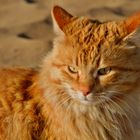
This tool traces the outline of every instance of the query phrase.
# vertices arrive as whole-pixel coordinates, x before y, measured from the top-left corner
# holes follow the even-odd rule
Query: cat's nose
[[[90,94],[91,90],[91,87],[89,86],[81,86],[80,89],[85,97],[86,96],[89,94]]]
[[[82,91],[84,96],[86,96],[91,93],[90,92],[89,90],[87,91]]]

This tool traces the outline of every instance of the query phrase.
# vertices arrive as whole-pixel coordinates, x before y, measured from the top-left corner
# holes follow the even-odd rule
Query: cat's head
[[[84,104],[93,104],[93,105],[104,102],[114,100],[118,101],[123,99],[124,97],[135,94],[140,85],[140,45],[136,44],[134,40],[138,33],[137,29],[140,24],[140,14],[137,14],[126,19],[126,20],[114,22],[106,22],[102,23],[96,20],[92,20],[84,17],[75,17],[73,16],[63,9],[57,6],[53,8],[52,14],[54,23],[54,28],[57,36],[54,42],[54,46],[53,50],[50,54],[45,61],[44,66],[45,64],[48,70],[50,67],[50,72],[46,71],[48,79],[57,86],[64,90],[67,95],[73,100],[80,102]]]

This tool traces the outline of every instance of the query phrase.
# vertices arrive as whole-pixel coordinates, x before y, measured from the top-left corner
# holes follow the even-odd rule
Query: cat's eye
[[[78,73],[78,68],[73,66],[68,66],[68,70],[72,73]]]
[[[111,67],[107,67],[103,68],[100,68],[98,71],[98,75],[100,76],[108,74],[111,70]]]

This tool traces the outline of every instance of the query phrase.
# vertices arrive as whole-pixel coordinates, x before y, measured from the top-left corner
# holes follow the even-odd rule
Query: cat
[[[85,17],[75,17],[59,6],[55,6],[52,10],[52,15],[56,36],[53,49],[44,59],[42,65],[38,70],[29,68],[25,69],[21,68],[0,68],[0,140],[138,140],[137,129],[139,112],[138,108],[139,104],[140,80],[140,45],[134,40],[138,40],[140,21],[140,13],[135,14],[121,21],[109,21],[101,23],[99,20],[92,20]]]

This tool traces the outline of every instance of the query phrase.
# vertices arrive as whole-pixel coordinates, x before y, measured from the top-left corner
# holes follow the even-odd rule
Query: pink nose
[[[83,91],[83,95],[86,96],[91,92],[89,91]]]
[[[89,86],[82,86],[84,85],[80,86],[79,88],[82,92],[84,96],[86,96],[90,93],[91,89]]]

